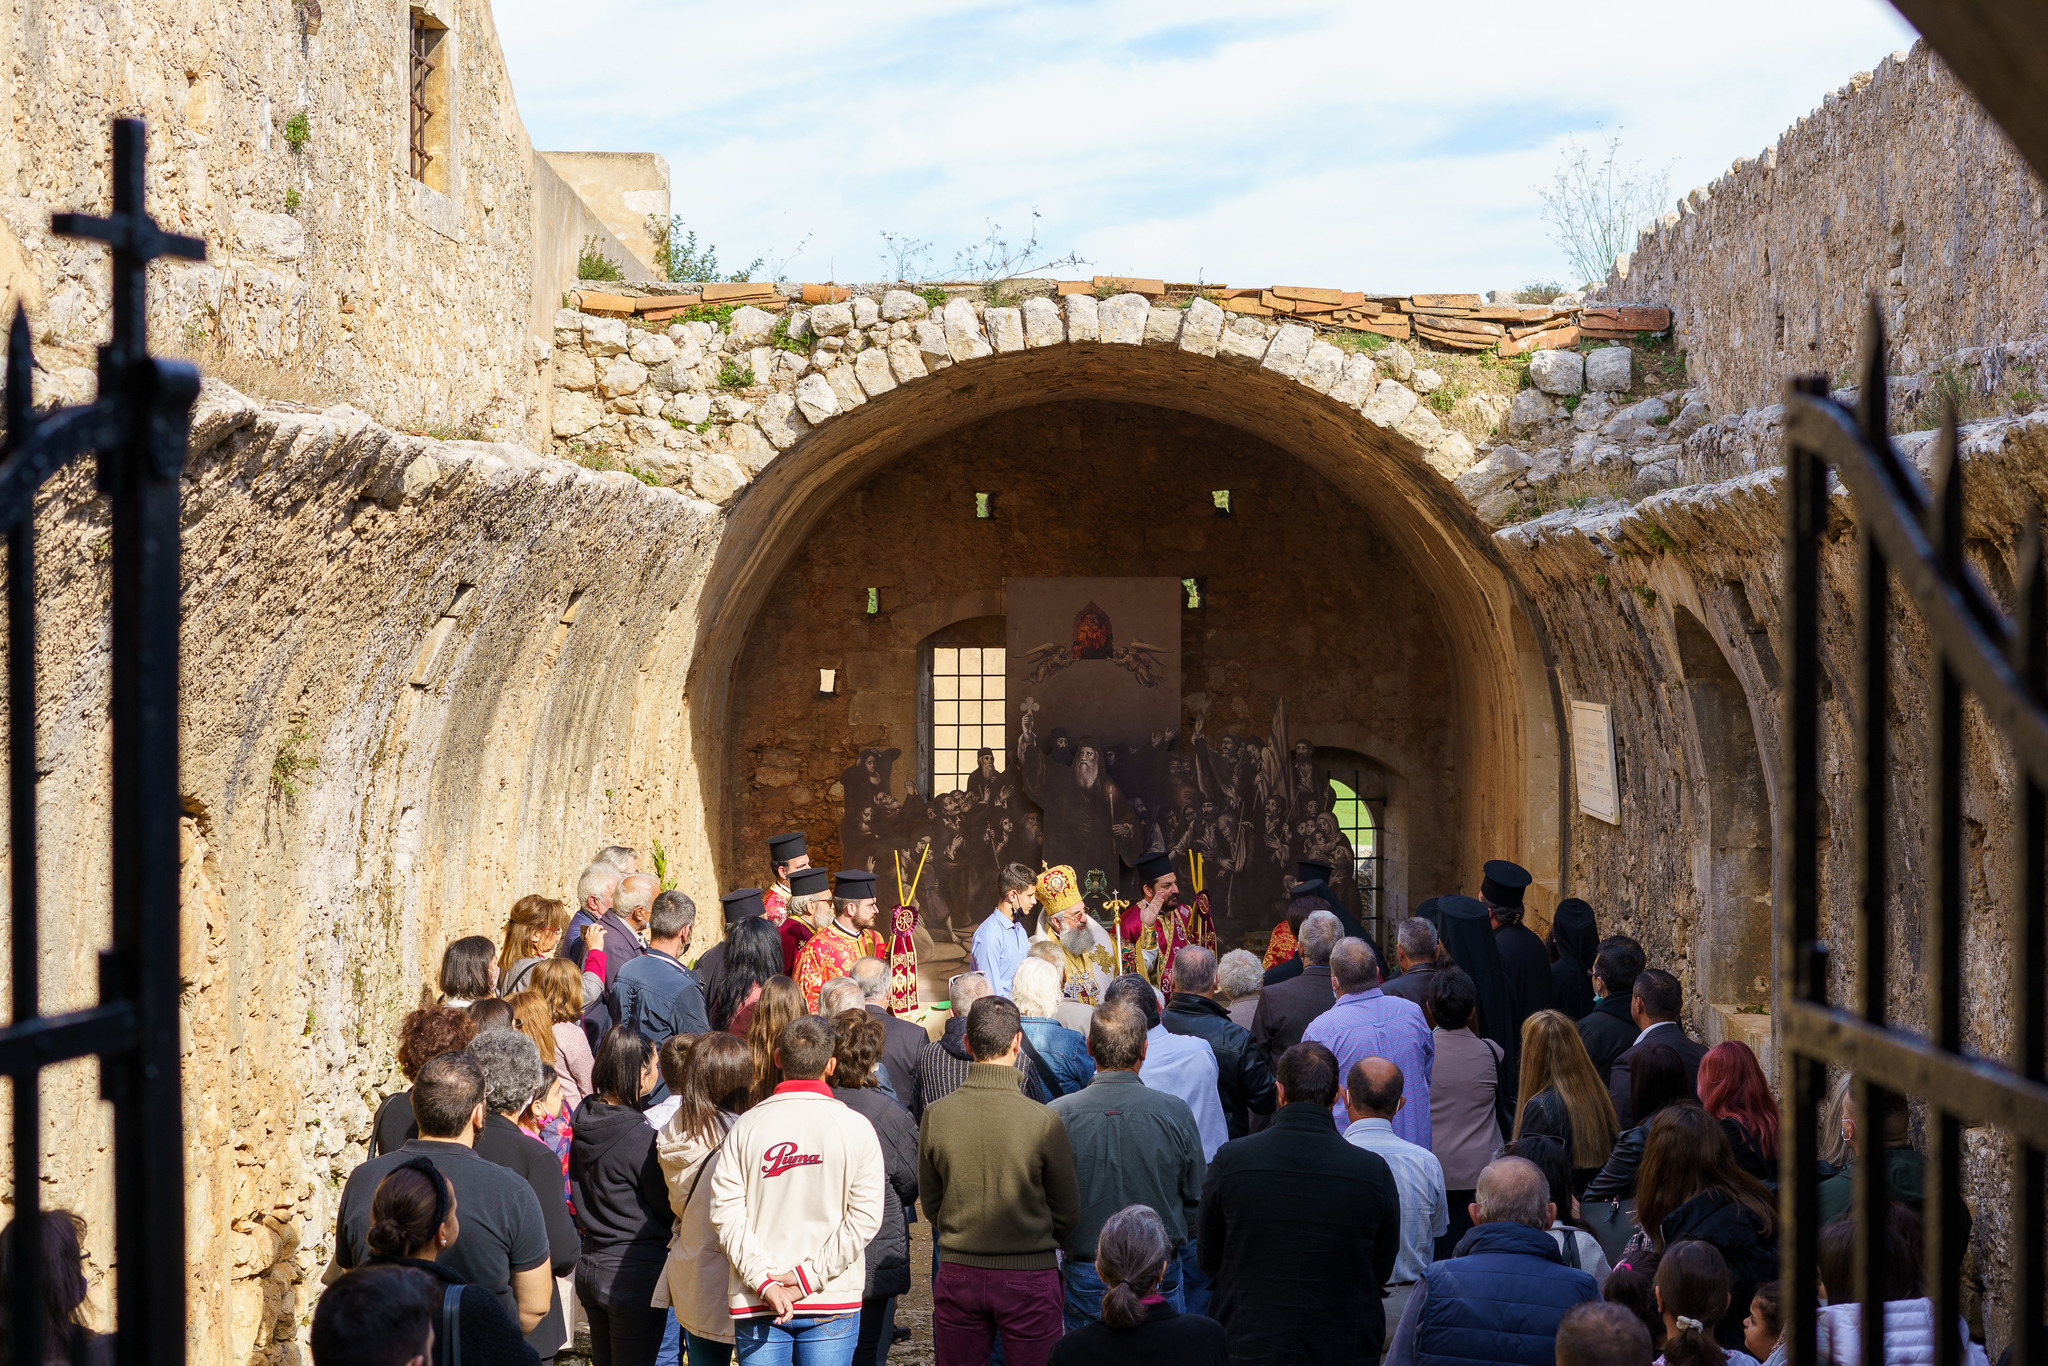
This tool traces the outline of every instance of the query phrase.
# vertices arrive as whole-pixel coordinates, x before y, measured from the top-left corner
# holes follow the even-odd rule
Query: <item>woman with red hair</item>
[[[1779,1108],[1755,1055],[1745,1042],[1727,1041],[1712,1047],[1702,1059],[1698,1076],[1699,1095],[1705,1111],[1719,1120],[1729,1139],[1739,1166],[1760,1180],[1772,1183],[1777,1181]]]

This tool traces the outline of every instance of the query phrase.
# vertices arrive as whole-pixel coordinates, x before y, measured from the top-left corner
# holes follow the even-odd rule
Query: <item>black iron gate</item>
[[[144,209],[145,134],[140,120],[114,122],[113,208],[108,217],[54,214],[53,232],[105,242],[112,249],[112,339],[99,351],[97,400],[37,416],[31,411],[31,338],[26,316],[17,308],[6,353],[5,436],[0,441],[0,528],[6,535],[12,1024],[0,1031],[0,1061],[13,1090],[14,1276],[6,1289],[12,1361],[43,1362],[40,1187],[41,1069],[73,1058],[98,1057],[102,1095],[113,1107],[116,1360],[123,1366],[168,1366],[185,1361],[185,1228],[180,1071],[178,689],[180,543],[179,482],[199,376],[192,367],[148,355],[145,310],[146,266],[159,256],[204,259],[203,242],[161,232]],[[97,483],[111,505],[111,797],[112,947],[100,956],[98,1006],[43,1016],[38,997],[34,499],[43,480],[86,451],[98,452]]]
[[[2027,526],[2015,586],[2017,620],[2007,618],[1964,563],[1963,476],[1952,410],[1940,435],[1935,486],[1930,492],[1890,440],[1882,326],[1874,309],[1867,325],[1862,383],[1854,412],[1830,398],[1823,380],[1796,380],[1787,390],[1786,650],[1789,657],[1779,844],[1785,896],[1778,915],[1780,1042],[1784,1058],[1781,1204],[1790,1361],[1815,1361],[1818,1229],[1817,1118],[1830,1063],[1852,1071],[1859,1146],[1874,1157],[1880,1152],[1887,1112],[1916,1095],[1926,1106],[1925,1276],[1939,1326],[1954,1325],[1960,1312],[1962,1130],[1965,1121],[2002,1127],[2020,1144],[2012,1194],[2014,1363],[2044,1366],[2043,1149],[2048,1147],[2048,1011],[2048,587],[2038,515]],[[2010,1065],[1963,1051],[1962,954],[1967,897],[1962,778],[1964,696],[1975,696],[1985,722],[2008,742],[2021,789],[2013,797],[2018,861],[2012,994],[2016,1041]],[[1856,752],[1854,1006],[1831,1003],[1819,894],[1822,544],[1829,531],[1831,469],[1854,500],[1857,547],[1858,660],[1854,682]],[[1887,1023],[1888,842],[1893,835],[1889,623],[1895,582],[1924,625],[1931,653],[1928,886],[1900,889],[1907,914],[1923,916],[1928,1035],[1905,1033]],[[1879,1362],[1886,1196],[1882,1160],[1858,1161],[1852,1208],[1858,1222],[1855,1294],[1861,1305],[1866,1362]],[[1960,1335],[1938,1330],[1938,1361],[1961,1362]],[[1851,1287],[1828,1287],[1838,1302]]]

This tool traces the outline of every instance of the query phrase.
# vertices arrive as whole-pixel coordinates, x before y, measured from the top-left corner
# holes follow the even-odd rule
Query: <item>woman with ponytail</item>
[[[461,1276],[439,1263],[438,1256],[456,1241],[460,1231],[454,1187],[427,1156],[417,1156],[390,1171],[379,1184],[373,1197],[365,1242],[370,1264],[400,1265],[423,1272],[435,1281],[437,1292],[432,1314],[435,1337],[433,1366],[538,1366],[539,1358],[512,1322],[495,1294],[485,1287],[466,1284]]]
[[[1715,1339],[1714,1330],[1729,1308],[1730,1282],[1727,1262],[1711,1244],[1693,1238],[1673,1241],[1664,1252],[1654,1278],[1654,1291],[1664,1327],[1663,1351],[1655,1366],[1754,1366],[1754,1360],[1745,1353],[1725,1350]]]
[[[1223,1366],[1227,1361],[1223,1329],[1215,1319],[1174,1311],[1158,1288],[1175,1255],[1160,1216],[1147,1205],[1131,1205],[1108,1218],[1098,1239],[1095,1269],[1103,1284],[1102,1319],[1062,1338],[1051,1352],[1050,1366]]]

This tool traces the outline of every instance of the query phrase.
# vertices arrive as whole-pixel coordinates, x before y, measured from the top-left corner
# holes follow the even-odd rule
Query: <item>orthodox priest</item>
[[[1121,918],[1124,957],[1123,972],[1142,974],[1153,986],[1162,988],[1169,981],[1174,959],[1180,948],[1193,944],[1215,951],[1217,935],[1204,899],[1191,906],[1179,900],[1177,878],[1168,855],[1160,853],[1143,857],[1132,867],[1140,883],[1141,899],[1125,909]]]
[[[792,891],[789,879],[793,873],[810,867],[805,834],[800,830],[773,836],[767,843],[773,874],[770,887],[764,890],[762,898],[765,916],[780,927],[787,918]]]
[[[1033,713],[1025,711],[1018,742],[1019,772],[1025,794],[1044,810],[1044,855],[1079,870],[1101,869],[1113,875],[1122,864],[1137,861],[1142,850],[1141,823],[1124,794],[1108,776],[1100,746],[1088,736],[1075,743],[1071,768],[1054,761],[1036,743]]]
[[[797,960],[803,946],[820,930],[830,923],[834,913],[830,892],[831,874],[827,869],[806,867],[790,873],[790,896],[786,909],[786,917],[779,926],[785,973],[794,977]]]
[[[842,870],[834,874],[832,903],[835,918],[804,945],[797,956],[794,977],[812,1013],[818,1010],[820,990],[826,981],[849,975],[855,962],[864,957],[887,958],[888,943],[874,926],[880,912],[875,897],[875,874],[864,870]]]
[[[762,892],[757,888],[747,887],[733,890],[720,896],[725,930],[728,939],[734,926],[746,919],[764,915]],[[700,956],[693,968],[708,1003],[725,971],[726,940],[722,939]]]
[[[1045,869],[1036,879],[1042,919],[1034,940],[1058,943],[1064,955],[1064,997],[1092,1007],[1100,1004],[1111,980],[1117,975],[1113,937],[1103,925],[1089,915],[1072,867],[1061,865]]]
[[[1554,986],[1548,950],[1541,938],[1522,924],[1524,895],[1534,878],[1524,867],[1506,860],[1489,860],[1483,866],[1481,897],[1488,907],[1499,957],[1514,1011],[1512,1024],[1518,1036],[1523,1020],[1537,1011],[1551,1009],[1554,1002]]]

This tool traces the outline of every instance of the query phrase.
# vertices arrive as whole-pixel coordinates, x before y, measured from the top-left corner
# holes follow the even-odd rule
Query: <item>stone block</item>
[[[655,333],[643,336],[634,343],[629,351],[632,360],[650,368],[657,367],[676,358],[679,353],[676,345],[664,334]]]
[[[580,335],[583,331],[585,315],[574,309],[562,308],[555,311],[553,323],[554,330],[558,333],[568,332]]]
[[[304,226],[291,214],[276,214],[237,209],[231,214],[237,255],[276,262],[298,261],[304,254],[306,241]]]
[[[603,407],[592,393],[562,390],[553,394],[551,430],[556,437],[573,438],[588,431],[602,419]]]
[[[764,435],[778,451],[787,449],[807,434],[810,428],[797,408],[795,399],[789,394],[776,394],[765,400],[756,415],[756,421]]]
[[[1433,392],[1442,387],[1443,381],[1442,376],[1435,370],[1428,368],[1418,368],[1413,375],[1411,385],[1417,393],[1425,395]]]
[[[576,391],[590,390],[595,387],[597,379],[596,365],[590,356],[579,351],[564,351],[556,361],[554,372],[554,383],[557,388]]]
[[[866,396],[851,364],[840,364],[824,372],[824,377],[838,400],[841,412],[848,411],[866,402]]]
[[[1099,338],[1104,343],[1137,345],[1143,343],[1147,319],[1151,306],[1150,302],[1143,294],[1128,293],[1118,295],[1100,304],[1098,312],[1100,333]]]
[[[1186,311],[1180,334],[1179,345],[1182,350],[1195,354],[1215,356],[1226,318],[1224,310],[1214,302],[1197,296]]]
[[[1309,347],[1299,379],[1302,384],[1318,393],[1329,393],[1342,375],[1346,357],[1341,349],[1325,341],[1317,340]]]
[[[811,310],[809,316],[809,329],[821,337],[846,335],[855,325],[853,311],[849,304],[839,303],[818,305]]]
[[[1427,461],[1445,478],[1454,480],[1471,466],[1476,458],[1476,453],[1469,439],[1459,432],[1445,429],[1428,452]]]
[[[1020,310],[1014,307],[997,307],[986,309],[985,320],[988,339],[997,353],[1021,351],[1026,345],[1023,320]]]
[[[1058,305],[1050,298],[1034,297],[1024,301],[1020,309],[1025,347],[1033,349],[1062,343],[1066,340],[1064,324]]]
[[[728,449],[733,456],[751,476],[759,474],[776,456],[778,450],[752,421],[733,424],[728,430],[727,437]]]
[[[925,377],[929,372],[915,342],[906,339],[891,341],[884,350],[892,372],[898,383],[905,383]]]
[[[1632,381],[1632,349],[1624,346],[1610,346],[1588,353],[1585,358],[1585,383],[1587,388],[1598,391],[1611,392],[1627,391]]]
[[[891,322],[924,318],[931,311],[925,300],[917,294],[902,290],[889,290],[884,293],[879,308],[879,319]]]
[[[916,347],[923,362],[929,371],[938,371],[953,364],[953,359],[947,344],[944,324],[938,319],[925,318],[915,323]]]
[[[864,295],[850,300],[853,316],[853,323],[856,328],[865,329],[876,325],[880,320],[879,308],[873,300]]]
[[[861,353],[856,359],[853,366],[855,376],[868,397],[876,397],[897,387],[897,382],[891,372],[890,358],[885,350],[871,349]]]
[[[1469,501],[1476,502],[1518,477],[1530,464],[1528,457],[1516,447],[1504,445],[1496,447],[1483,458],[1471,464],[1453,478],[1458,490]]]
[[[980,358],[992,354],[993,349],[984,335],[971,303],[967,299],[956,298],[949,301],[942,313],[943,330],[947,353],[953,361],[959,362]]]
[[[750,479],[744,467],[732,456],[723,451],[706,451],[698,454],[690,465],[686,483],[692,495],[721,506],[729,502]]]
[[[586,317],[584,329],[584,347],[591,355],[602,358],[623,354],[628,349],[628,329],[624,319],[591,317]]]
[[[622,397],[636,394],[648,384],[649,372],[645,367],[625,356],[615,356],[606,364],[599,378],[599,389],[607,397]]]
[[[1259,366],[1266,353],[1268,340],[1261,334],[1251,334],[1232,329],[1226,329],[1220,333],[1215,354],[1218,359],[1250,368]]]
[[[1708,420],[1710,411],[1706,403],[1696,400],[1685,404],[1668,429],[1671,436],[1678,438],[1683,438],[1700,429]]]
[[[1299,378],[1302,374],[1309,348],[1316,338],[1312,328],[1299,324],[1288,324],[1281,327],[1272,340],[1261,363],[1261,368],[1289,378]]]
[[[1397,342],[1380,352],[1380,367],[1394,379],[1405,383],[1413,377],[1417,367],[1412,354],[1404,345]]]
[[[1328,392],[1328,396],[1337,401],[1355,407],[1371,395],[1376,385],[1377,367],[1371,357],[1363,353],[1351,353],[1346,357],[1341,375]]]
[[[708,395],[700,394],[677,393],[663,406],[662,417],[675,419],[693,427],[709,417],[711,409],[711,401]]]
[[[1432,450],[1444,433],[1444,429],[1435,412],[1425,405],[1418,403],[1410,407],[1406,415],[1393,425],[1392,430],[1427,451]]]
[[[841,410],[835,390],[821,373],[812,373],[799,381],[793,394],[799,411],[809,423],[818,424],[838,415]]]
[[[1073,294],[1064,296],[1067,339],[1071,342],[1091,342],[1100,340],[1100,309],[1097,300],[1090,294]]]
[[[1518,435],[1550,420],[1556,415],[1556,405],[1551,398],[1537,388],[1519,390],[1510,402],[1507,417],[1508,432]]]
[[[1148,310],[1145,322],[1143,345],[1158,347],[1176,347],[1185,316],[1181,309],[1170,307],[1152,306]]]
[[[1416,405],[1417,399],[1413,391],[1393,380],[1387,379],[1381,381],[1372,395],[1361,408],[1362,416],[1380,427],[1391,427],[1402,421]]]
[[[1545,350],[1531,355],[1529,371],[1532,384],[1543,393],[1560,396],[1567,396],[1581,393],[1584,388],[1584,361],[1578,352],[1563,350]]]

